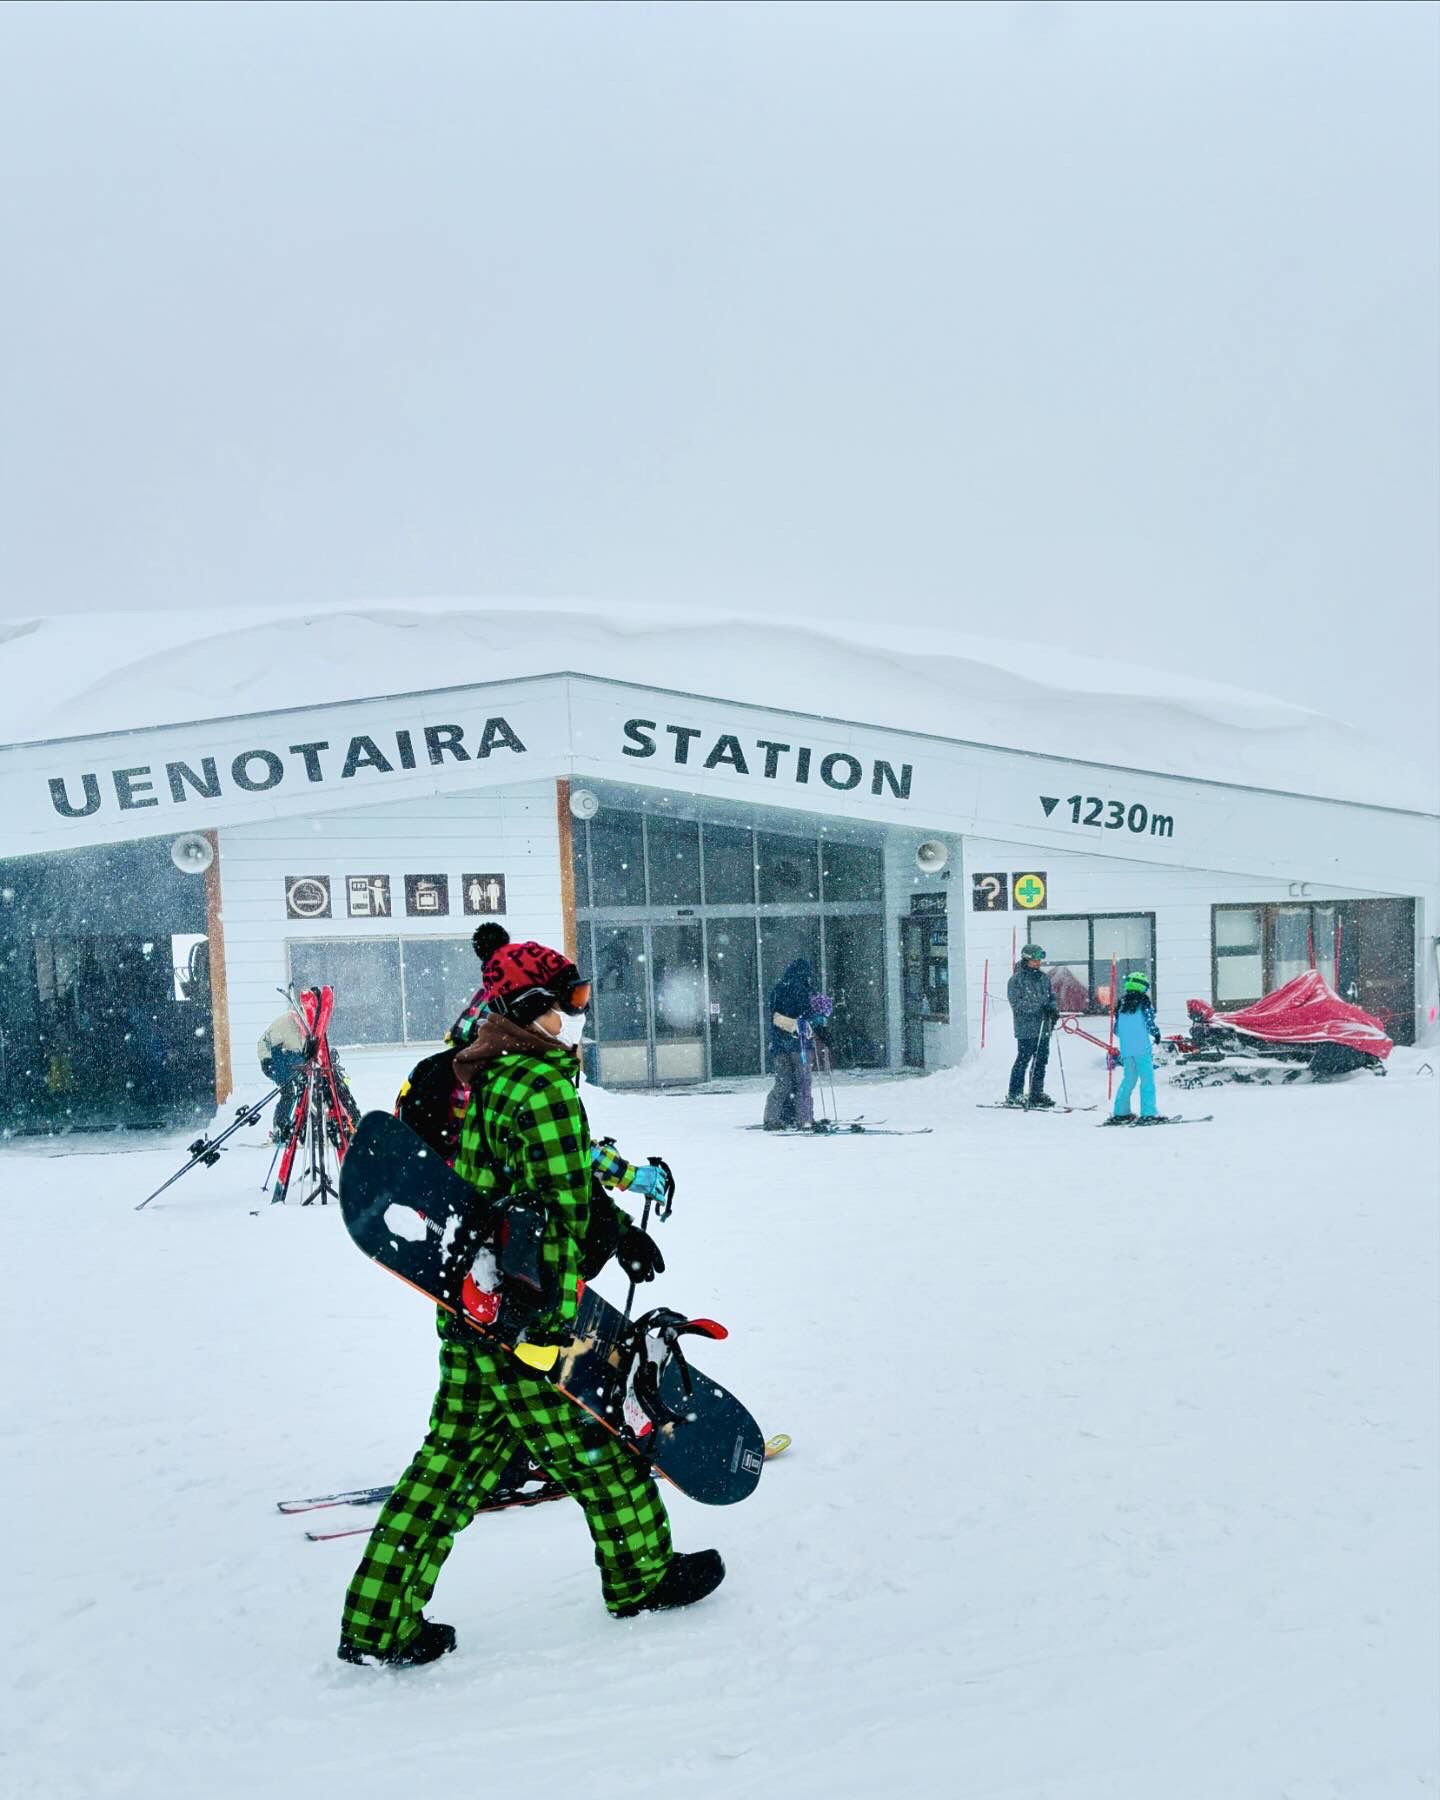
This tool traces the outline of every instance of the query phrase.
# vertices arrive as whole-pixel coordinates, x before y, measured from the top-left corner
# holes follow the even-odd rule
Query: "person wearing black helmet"
[[[1006,1105],[1050,1108],[1055,1102],[1043,1091],[1050,1039],[1059,1011],[1051,983],[1043,968],[1045,953],[1042,946],[1029,942],[1022,948],[1020,961],[1007,986],[1018,1051],[1011,1069]],[[1029,1075],[1028,1099],[1025,1093],[1027,1071]]]

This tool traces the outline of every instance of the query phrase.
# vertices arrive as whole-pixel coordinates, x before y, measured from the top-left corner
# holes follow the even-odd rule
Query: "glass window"
[[[705,926],[707,981],[712,1077],[722,1077],[759,1074],[763,1069],[759,1032],[760,998],[758,990],[756,924],[753,917],[710,919]]]
[[[1270,909],[1272,936],[1272,963],[1270,991],[1307,972],[1311,965],[1311,910],[1309,906],[1281,906]]]
[[[1262,945],[1262,917],[1260,908],[1243,908],[1219,907],[1214,910],[1215,946],[1217,951],[1233,951],[1259,955]]]
[[[646,824],[650,904],[657,906],[686,906],[699,904],[701,897],[699,827],[695,822],[651,816]]]
[[[823,871],[824,896],[827,902],[850,902],[881,901],[883,897],[883,859],[881,851],[873,847],[822,840],[821,852]]]
[[[770,991],[789,962],[797,956],[809,960],[817,992],[821,980],[820,924],[818,916],[777,917],[772,916],[759,919],[762,981],[766,998],[765,1019],[768,1031]]]
[[[1148,914],[1043,918],[1033,922],[1034,939],[1046,950],[1047,971],[1062,1012],[1108,1013],[1128,973],[1143,972],[1154,982],[1154,922]]]
[[[703,1003],[703,971],[701,959],[701,928],[698,923],[652,926],[652,971],[656,1049],[656,1077],[658,1081],[703,1080],[705,1075],[705,1056]]]
[[[469,938],[414,938],[402,941],[405,1034],[407,1041],[439,1043],[480,983],[480,967]]]
[[[755,901],[754,836],[748,829],[706,824],[703,828],[705,903],[710,906],[732,904],[753,905]]]
[[[756,832],[756,860],[758,868],[759,898],[761,904],[805,902],[818,902],[819,894],[817,845],[816,840],[771,833]]]
[[[1102,988],[1108,990],[1113,966],[1117,988],[1123,990],[1125,980],[1132,973],[1144,973],[1152,983],[1151,994],[1153,1000],[1155,974],[1152,964],[1153,943],[1151,922],[1147,916],[1131,915],[1114,917],[1096,917],[1092,924],[1092,991],[1099,1002]],[[1107,1006],[1113,1004],[1107,993],[1102,1003]]]
[[[290,980],[296,989],[329,985],[334,989],[334,1008],[329,1036],[336,1046],[401,1043],[404,1037],[401,997],[400,948],[398,940],[311,938],[289,941]]]
[[[602,1046],[647,1041],[646,964],[643,926],[595,926],[595,952],[593,1013],[597,1037]]]
[[[572,824],[572,864],[574,875],[576,906],[581,909],[588,909],[592,904],[590,880],[589,822],[575,819]]]
[[[642,907],[645,903],[644,861],[641,814],[603,808],[589,824],[589,851],[592,887],[592,904],[597,907]]]
[[[1312,910],[1311,940],[1314,965],[1331,989],[1336,989],[1337,981],[1336,955],[1337,943],[1338,908],[1331,906],[1315,906]]]
[[[1215,964],[1214,998],[1216,1006],[1231,1007],[1259,999],[1265,991],[1263,944],[1263,910],[1258,907],[1216,907],[1213,913]]]
[[[869,914],[828,918],[826,922],[826,988],[834,1003],[834,1012],[824,1034],[836,1067],[882,1067],[887,1060],[884,935],[884,919]],[[948,979],[938,997],[948,1013]],[[936,957],[944,948],[938,945]]]
[[[1033,939],[1046,950],[1046,968],[1061,1011],[1085,1013],[1091,1011],[1090,976],[1090,935],[1088,919],[1047,918],[1032,922]]]

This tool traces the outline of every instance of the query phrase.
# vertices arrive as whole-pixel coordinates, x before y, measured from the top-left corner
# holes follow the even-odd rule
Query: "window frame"
[[[1153,911],[1139,908],[1085,913],[1033,913],[1027,916],[1027,928],[1038,941],[1044,934],[1044,921],[1053,919],[1056,923],[1074,923],[1083,922],[1087,925],[1088,963],[1087,997],[1093,1006],[1097,990],[1095,975],[1095,923],[1104,920],[1142,920],[1148,925],[1149,935],[1150,999],[1157,1005],[1158,985],[1157,913]],[[1099,1007],[1081,1016],[1092,1017],[1104,1016],[1113,1009],[1114,999],[1112,995],[1112,1008]]]
[[[408,1013],[406,985],[406,956],[408,947],[421,948],[444,942],[473,948],[469,937],[444,933],[404,935],[392,932],[383,934],[357,934],[353,936],[336,933],[319,933],[308,936],[288,937],[284,940],[287,982],[294,987],[293,952],[295,948],[323,944],[340,944],[346,947],[392,943],[398,946],[399,980],[398,1007],[402,1033],[406,1029]],[[334,1039],[334,1048],[349,1050],[396,1050],[443,1043],[443,1031],[439,1039],[402,1036],[398,1039],[348,1040]],[[468,995],[458,1001],[451,1023],[469,999]]]
[[[1276,989],[1275,950],[1277,917],[1280,912],[1304,910],[1309,914],[1308,929],[1313,968],[1319,968],[1321,959],[1314,956],[1316,912],[1328,911],[1343,921],[1345,908],[1356,903],[1333,898],[1287,898],[1262,901],[1237,901],[1211,903],[1211,1003],[1228,1012],[1240,1011],[1257,1003]],[[1256,912],[1260,917],[1261,993],[1222,1002],[1218,1000],[1220,951],[1217,941],[1218,915],[1227,912]]]

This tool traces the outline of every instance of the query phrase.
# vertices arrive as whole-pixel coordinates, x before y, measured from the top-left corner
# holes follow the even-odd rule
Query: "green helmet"
[[[1021,961],[1044,961],[1045,952],[1042,946],[1032,943],[1028,943],[1021,949]]]
[[[1137,971],[1127,976],[1124,983],[1125,992],[1132,992],[1147,993],[1150,986],[1149,978],[1144,973]]]

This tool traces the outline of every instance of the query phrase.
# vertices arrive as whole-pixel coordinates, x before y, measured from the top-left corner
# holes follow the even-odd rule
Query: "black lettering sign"
[[[158,797],[153,797],[153,783],[149,778],[151,771],[149,765],[112,771],[118,803],[125,810],[156,806],[160,804]],[[137,798],[141,795],[151,795],[151,798]]]
[[[624,728],[625,743],[622,747],[622,755],[639,758],[653,756],[657,748],[652,734],[656,728],[656,721],[639,719],[633,719],[626,722]]]
[[[81,776],[84,799],[84,805],[76,806],[70,802],[65,778],[51,778],[48,783],[53,807],[62,817],[73,818],[87,817],[98,810],[101,798],[98,778],[94,773],[86,772]]]
[[[166,763],[166,773],[173,801],[178,804],[184,802],[188,797],[184,789],[187,782],[202,798],[217,799],[220,794],[220,784],[216,758],[205,757],[201,759],[202,774],[198,776],[189,765],[181,761]]]
[[[269,750],[258,749],[242,753],[233,759],[231,770],[232,779],[236,786],[247,792],[262,792],[274,787],[284,778],[284,767],[279,756]],[[249,772],[249,765],[253,762],[259,762],[264,766],[267,776],[263,779],[253,778]]]
[[[158,775],[150,764],[87,772],[79,776],[80,798],[73,797],[67,777],[46,777],[53,811],[65,819],[83,819],[101,811],[105,778],[114,792],[116,809],[124,811],[186,805],[194,800],[222,800],[235,794],[265,793],[283,783],[288,769],[278,750],[260,745],[233,757],[224,770],[215,754],[164,762],[164,781],[157,793]],[[328,768],[321,754],[331,749],[329,740],[313,740],[284,746],[289,756],[297,759],[308,784],[350,780],[363,769],[382,776],[402,770],[416,769],[415,731],[400,728],[394,732],[394,756],[370,733],[357,733],[349,739],[343,759]],[[442,766],[448,758],[461,763],[484,758],[503,748],[524,755],[527,748],[507,719],[499,715],[484,720],[474,752],[465,744],[465,727],[450,722],[423,728],[426,756],[431,767]],[[639,755],[654,754],[654,722],[632,721],[626,730],[638,748],[626,753]],[[292,779],[298,779],[298,770],[291,766]],[[687,738],[702,734],[686,729]]]
[[[361,768],[373,768],[385,773],[391,772],[393,766],[381,752],[372,737],[360,735],[352,737],[341,774],[341,779],[349,779]]]

